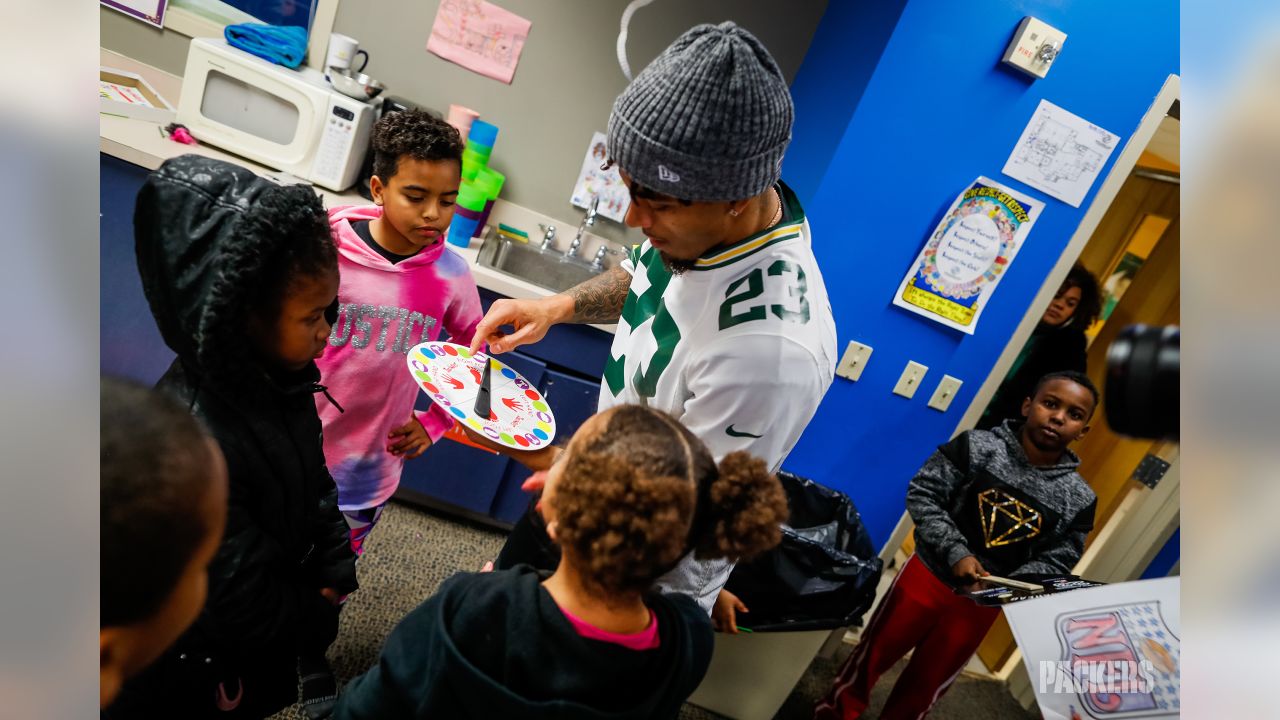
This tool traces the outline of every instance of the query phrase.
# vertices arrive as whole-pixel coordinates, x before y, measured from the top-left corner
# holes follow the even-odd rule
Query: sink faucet
[[[544,235],[539,249],[546,252],[550,247],[556,236],[556,227],[553,225],[548,226],[548,225],[539,224],[539,227],[543,229]]]
[[[564,258],[572,258],[576,257],[577,252],[581,245],[581,241],[587,227],[594,226],[596,220],[599,201],[599,196],[594,196],[589,204],[582,222],[578,228],[576,235],[574,239],[564,254]]]
[[[603,270],[603,263],[605,256],[610,254],[617,255],[622,255],[622,252],[608,247],[608,241],[601,243],[597,249],[594,257],[590,265],[591,269],[598,271]]]

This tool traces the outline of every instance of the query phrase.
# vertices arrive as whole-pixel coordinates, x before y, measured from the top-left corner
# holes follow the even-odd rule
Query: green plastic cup
[[[460,186],[457,202],[459,206],[475,212],[482,212],[489,198],[485,189],[475,182],[463,181]]]
[[[479,171],[474,181],[475,185],[483,190],[488,200],[495,200],[499,195],[505,182],[505,175],[493,169],[486,167]]]

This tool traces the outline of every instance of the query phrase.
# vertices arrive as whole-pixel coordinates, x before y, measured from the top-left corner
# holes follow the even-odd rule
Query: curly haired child
[[[541,506],[551,536],[562,548],[562,560],[549,578],[524,565],[500,572],[455,575],[433,596],[406,617],[387,639],[377,666],[350,683],[335,712],[337,718],[414,717],[494,718],[673,718],[705,674],[714,644],[709,616],[687,595],[654,593],[653,582],[691,551],[700,557],[741,559],[766,550],[778,543],[787,505],[780,485],[761,461],[743,452],[730,453],[717,465],[706,446],[669,415],[647,407],[624,405],[600,413],[583,424],[550,470]]]
[[[469,343],[482,314],[478,292],[466,262],[442,242],[453,215],[461,178],[462,139],[451,125],[423,111],[391,112],[375,125],[373,139],[374,163],[370,189],[375,205],[333,208],[328,217],[338,249],[341,278],[337,319],[328,338],[328,348],[318,364],[327,385],[342,407],[317,397],[317,409],[324,425],[326,462],[338,487],[339,505],[349,525],[352,548],[359,555],[384,506],[398,487],[405,459],[417,458],[453,425],[452,416],[437,406],[419,416],[413,409],[419,389],[405,369],[405,356],[415,344],[440,338],[442,328],[453,342]]]
[[[145,183],[138,196],[134,221],[139,270],[153,315],[165,342],[178,356],[158,385],[202,421],[223,452],[229,476],[226,531],[209,568],[208,601],[199,619],[156,664],[127,685],[108,717],[261,718],[287,706],[296,700],[302,658],[320,658],[337,635],[339,597],[356,590],[355,560],[321,448],[321,427],[312,396],[324,391],[314,359],[323,352],[330,330],[338,285],[337,256],[323,205],[312,189],[303,185],[279,186],[238,165],[190,155],[167,160]],[[333,681],[328,679],[328,692],[303,678],[304,696],[333,699]]]

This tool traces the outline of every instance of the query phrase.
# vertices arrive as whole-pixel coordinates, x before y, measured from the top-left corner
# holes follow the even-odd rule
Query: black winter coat
[[[163,338],[178,356],[158,386],[183,400],[217,440],[226,458],[230,482],[227,532],[210,567],[208,602],[199,620],[153,668],[128,686],[109,717],[263,717],[296,701],[298,654],[322,652],[336,638],[338,610],[318,592],[326,586],[347,594],[357,588],[347,526],[337,507],[336,487],[324,464],[320,423],[312,394],[322,390],[316,365],[286,376],[270,376],[248,355],[241,310],[255,287],[251,262],[245,263],[254,243],[280,241],[246,232],[239,221],[255,197],[272,184],[237,166],[191,155],[170,160],[150,176],[139,195],[135,212],[136,249],[144,288]]]
[[[542,584],[543,576],[526,564],[489,573],[459,573],[443,583],[437,593],[407,615],[388,636],[376,665],[347,685],[334,711],[334,720],[424,719],[479,720],[518,718],[526,720],[654,720],[677,717],[684,700],[699,686],[710,664],[714,641],[709,617],[689,596],[652,593],[644,599],[656,618],[660,646],[645,651],[580,636]]]

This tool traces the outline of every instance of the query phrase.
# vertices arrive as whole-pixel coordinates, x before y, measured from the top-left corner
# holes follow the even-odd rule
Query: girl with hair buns
[[[779,525],[787,517],[783,490],[761,461],[743,452],[730,453],[717,465],[705,445],[669,415],[649,408],[625,404],[594,416],[578,430],[550,470],[540,509],[563,558],[550,576],[523,565],[502,572],[455,574],[436,594],[410,613],[388,637],[377,666],[352,681],[339,700],[335,718],[415,717],[630,718],[672,718],[706,673],[713,646],[711,622],[704,611],[687,595],[654,593],[652,583],[691,551],[701,558],[744,559],[773,547],[780,539]]]

